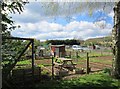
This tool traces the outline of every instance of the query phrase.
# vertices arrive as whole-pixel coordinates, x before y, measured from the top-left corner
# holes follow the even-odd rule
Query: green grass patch
[[[36,66],[40,67],[43,67],[52,66],[52,64],[40,64]]]
[[[82,77],[66,80],[57,80],[51,81],[53,80],[49,81],[45,81],[41,83],[37,84],[36,85],[36,89],[119,89],[120,87],[120,81],[112,78],[107,74],[102,72],[103,73],[98,73],[92,74],[81,76]]]
[[[104,60],[105,61],[95,58],[90,58],[90,62],[95,62],[108,64],[112,64],[112,61],[108,61]]]
[[[52,66],[52,64],[42,64],[45,66]]]
[[[93,52],[95,51],[89,53],[90,58],[91,57],[96,57],[94,56],[98,57],[103,56],[107,56],[112,55],[110,53],[106,52]]]
[[[10,62],[8,61],[4,61],[0,64],[4,65],[2,64],[8,64]]]
[[[40,64],[36,66],[43,68],[41,67],[46,67],[42,64]]]
[[[31,61],[29,60],[23,60],[18,62],[17,61],[17,65],[27,65],[31,64]]]
[[[90,51],[92,52],[87,52],[89,53],[89,57],[92,57],[90,58],[95,57],[107,56],[111,56],[113,54],[109,52],[107,52],[103,51],[105,52],[97,51]],[[86,52],[78,52],[78,58],[86,58],[87,54]],[[76,53],[73,53],[71,56],[72,59],[76,59],[77,58]],[[68,57],[69,59],[69,56]]]

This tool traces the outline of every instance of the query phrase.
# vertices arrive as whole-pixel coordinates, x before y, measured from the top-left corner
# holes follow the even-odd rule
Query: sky
[[[14,20],[16,25],[20,25],[20,28],[16,28],[18,29],[12,31],[11,34],[16,37],[20,37],[35,38],[42,41],[47,40],[53,40],[58,39],[56,40],[74,39],[80,39],[85,40],[91,38],[102,37],[110,35],[113,27],[113,19],[114,13],[112,8],[109,8],[109,11],[105,10],[103,12],[103,6],[101,6],[97,9],[93,10],[95,6],[91,7],[92,10],[86,10],[86,8],[81,8],[77,6],[78,2],[74,4],[70,5],[63,6],[63,7],[58,10],[60,11],[55,12],[56,10],[56,8],[52,8],[55,6],[51,4],[50,5],[46,4],[48,3],[42,4],[39,2],[30,2],[29,4],[25,5],[24,10],[21,14],[18,13],[14,14],[10,14],[10,15],[13,19]],[[41,6],[43,5],[47,5],[47,7],[45,8]],[[86,5],[84,4],[80,4],[84,6],[81,7],[83,7]],[[57,4],[55,4],[57,8]],[[49,5],[50,7],[50,8],[48,7]],[[108,10],[107,6],[106,7]],[[61,5],[63,5],[62,3]],[[51,9],[53,10],[50,10]]]

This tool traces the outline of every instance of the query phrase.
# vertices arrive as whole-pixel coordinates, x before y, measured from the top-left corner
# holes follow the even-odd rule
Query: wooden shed
[[[51,45],[51,52],[53,56],[55,53],[55,56],[60,57],[65,57],[65,45]]]

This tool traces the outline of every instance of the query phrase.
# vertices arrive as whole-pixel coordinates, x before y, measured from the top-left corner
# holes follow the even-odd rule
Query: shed
[[[37,49],[37,53],[39,57],[43,57],[45,55],[43,55],[45,52],[45,48],[41,46],[38,46]]]
[[[52,55],[56,54],[54,55],[60,57],[65,57],[65,45],[51,45],[51,51]]]

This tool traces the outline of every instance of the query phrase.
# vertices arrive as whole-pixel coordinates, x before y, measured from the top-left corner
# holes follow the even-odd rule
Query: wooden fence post
[[[101,56],[103,56],[102,49],[101,51]]]
[[[41,70],[42,72],[41,67],[37,67],[39,68],[39,78],[41,82]]]
[[[76,58],[78,58],[78,52],[76,52]]]
[[[86,66],[86,72],[88,75],[90,70],[89,65],[89,55],[87,51],[87,55]]]
[[[70,52],[70,55],[69,55],[71,59],[71,50]]]
[[[52,57],[52,79],[54,79],[54,57]]]
[[[34,56],[34,52],[35,54],[34,50],[35,52],[34,47],[34,39],[31,41],[32,45],[32,75],[34,81]],[[33,84],[34,82],[33,80]]]
[[[78,50],[76,53],[76,61],[78,61]]]
[[[25,69],[23,69],[23,83],[24,85],[26,80],[25,77]]]
[[[53,56],[56,57],[56,53],[55,51]]]

